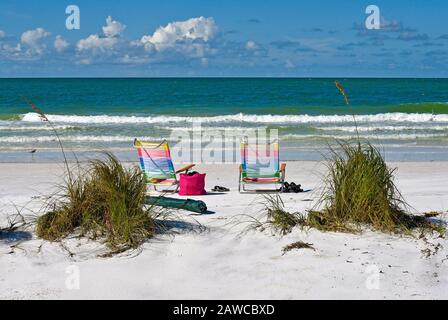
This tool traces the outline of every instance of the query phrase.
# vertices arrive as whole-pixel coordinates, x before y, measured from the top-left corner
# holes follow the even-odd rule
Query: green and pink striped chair
[[[269,144],[255,144],[251,146],[246,142],[241,142],[241,160],[239,180],[239,191],[250,191],[254,192],[265,191],[281,191],[283,188],[285,177],[286,164],[282,163],[280,166],[279,155],[279,146],[278,142],[273,142]],[[254,185],[260,185],[273,184],[277,187],[274,189],[254,189],[248,190],[244,187],[249,184]]]
[[[177,192],[179,185],[176,175],[182,172],[188,172],[195,164],[190,164],[180,169],[175,171],[171,157],[169,146],[167,141],[157,142],[149,142],[136,139],[134,141],[134,145],[137,149],[140,166],[147,181],[147,184],[153,186],[155,191],[157,191],[157,186],[162,186],[169,187],[162,191]],[[173,191],[168,188],[172,186],[176,187]]]

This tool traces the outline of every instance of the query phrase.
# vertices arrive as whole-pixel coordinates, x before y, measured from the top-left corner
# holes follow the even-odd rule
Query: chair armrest
[[[281,172],[284,172],[286,168],[286,163],[282,163],[280,169]]]
[[[242,170],[242,165],[240,163],[239,167],[239,171],[241,174]]]
[[[188,165],[187,165],[176,171],[174,172],[177,174],[185,171],[186,172],[191,169],[191,168],[195,166],[195,164],[190,164]]]

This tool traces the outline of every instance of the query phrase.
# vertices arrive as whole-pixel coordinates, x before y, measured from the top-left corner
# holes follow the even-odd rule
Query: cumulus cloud
[[[168,50],[172,50],[186,54],[195,56],[202,57],[211,49],[208,45],[217,35],[218,29],[213,18],[207,18],[200,16],[202,17],[193,18],[183,21],[179,21],[168,23],[165,27],[161,26],[151,35],[145,35],[140,40],[140,44],[149,52],[160,52]]]
[[[104,52],[113,48],[114,46],[118,41],[116,38],[112,38],[102,37],[98,35],[94,34],[96,35],[91,35],[84,39],[79,40],[77,44],[77,50],[81,52],[84,51],[91,51],[94,53],[99,53]]]
[[[51,34],[44,29],[42,28],[37,28],[37,29],[25,31],[21,36],[21,44],[27,47],[28,48],[26,52],[30,55],[39,55],[43,54],[44,51],[46,47],[47,46],[40,41],[45,38]]]
[[[89,35],[87,38],[79,40],[76,46],[78,52],[90,52],[94,54],[103,53],[107,52],[114,48],[117,43],[119,42],[119,38],[125,27],[124,25],[117,21],[114,21],[110,15],[106,19],[106,25],[102,27],[103,32],[104,33],[100,35],[96,34]]]
[[[259,49],[259,45],[255,42],[251,40],[250,40],[248,41],[247,42],[245,48],[248,50],[255,50]]]
[[[133,56],[129,54],[125,54],[123,57],[119,58],[119,62],[123,63],[124,64],[144,64],[149,62],[148,58],[147,57],[137,56]]]
[[[267,57],[267,50],[263,45],[252,40],[246,41],[230,41],[220,31],[213,17],[195,17],[181,21],[173,21],[159,27],[153,31],[135,40],[129,39],[123,36],[126,26],[109,15],[100,30],[76,41],[72,46],[62,35],[57,35],[46,44],[52,47],[52,54],[69,52],[74,54],[73,61],[78,64],[89,65],[97,62],[121,64],[165,64],[185,65],[197,62],[206,67],[219,54],[223,61],[232,61],[232,59],[239,58],[245,61]],[[27,60],[36,59],[38,54],[44,53],[46,48],[44,40],[50,33],[41,28],[24,32],[21,41],[17,44],[0,42],[0,55],[7,58]],[[26,50],[33,52],[34,56],[27,54]],[[68,55],[63,55],[68,59]]]
[[[117,21],[114,21],[111,16],[108,16],[106,20],[106,26],[103,26],[102,29],[105,36],[106,37],[110,38],[112,37],[116,37],[120,36],[126,27],[126,26]]]
[[[125,39],[122,35],[126,26],[109,16],[106,20],[106,24],[102,28],[102,32],[97,34],[92,34],[85,38],[78,41],[76,45],[76,50],[79,63],[88,64],[92,63],[100,59],[126,64],[143,64],[141,63],[176,61],[179,63],[185,59],[198,58],[196,59],[206,58],[216,52],[216,41],[214,41],[218,33],[218,29],[213,18],[207,18],[201,17],[193,18],[183,21],[177,21],[169,23],[156,29],[152,35],[144,35],[140,39],[132,41]]]
[[[67,59],[79,65],[87,65],[99,62],[106,63],[134,65],[142,64],[190,66],[199,64],[206,67],[210,64],[216,66],[215,57],[219,56],[222,62],[226,64],[237,59],[239,64],[246,65],[250,63],[261,63],[263,58],[268,57],[268,51],[262,44],[252,40],[244,41],[233,41],[229,39],[220,31],[213,17],[195,17],[181,21],[173,21],[161,26],[137,39],[127,39],[123,34],[126,26],[108,15],[98,32],[90,34],[70,44],[62,35],[57,35],[51,40],[43,41],[50,33],[41,28],[24,32],[19,43],[13,43],[10,37],[6,40],[0,39],[0,56],[13,60],[31,61],[41,57],[45,53],[51,58],[50,54],[56,55],[67,52],[74,55],[63,54],[57,60]],[[46,46],[51,47],[52,50],[46,50]]]
[[[57,35],[54,42],[54,47],[57,52],[61,53],[65,51],[69,46],[69,44],[62,36],[58,35]]]
[[[244,49],[247,51],[242,55],[245,56],[260,57],[268,55],[267,54],[267,50],[260,44],[255,42],[255,41],[250,40],[248,41],[247,41],[244,47]]]
[[[18,45],[4,44],[0,43],[0,56],[5,56],[6,58],[15,59],[19,58],[22,54],[22,51],[20,43],[16,44]]]

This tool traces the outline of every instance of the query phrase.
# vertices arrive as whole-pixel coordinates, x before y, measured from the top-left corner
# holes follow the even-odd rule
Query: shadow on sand
[[[200,232],[205,231],[206,227],[196,222],[193,222],[195,223],[178,220],[156,220],[156,226],[157,224],[156,232],[159,234],[175,233],[184,232]]]
[[[32,235],[30,232],[24,231],[6,231],[0,230],[0,242],[4,242],[6,244],[13,244],[17,242],[25,241],[30,240],[32,239]]]

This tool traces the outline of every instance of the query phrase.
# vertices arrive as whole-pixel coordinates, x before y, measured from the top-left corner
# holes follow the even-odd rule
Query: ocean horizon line
[[[19,79],[33,79],[37,80],[42,79],[153,79],[157,80],[164,79],[303,79],[323,79],[327,80],[334,79],[381,79],[379,80],[386,79],[411,79],[434,80],[440,79],[441,80],[448,80],[448,77],[429,77],[407,76],[150,76],[146,77],[138,76],[68,76],[61,77],[57,76],[32,76],[4,77],[0,76],[0,80]]]

